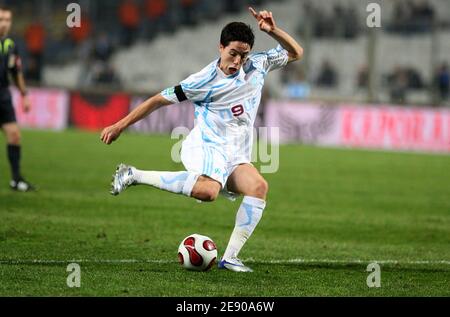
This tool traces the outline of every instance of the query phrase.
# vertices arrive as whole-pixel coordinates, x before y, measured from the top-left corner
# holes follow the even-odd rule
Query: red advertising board
[[[71,98],[70,121],[75,127],[87,130],[99,130],[109,125],[113,124],[128,114],[129,110],[130,100],[129,95],[120,93],[107,96],[103,95],[89,94],[91,95],[83,95],[79,93],[72,93]]]

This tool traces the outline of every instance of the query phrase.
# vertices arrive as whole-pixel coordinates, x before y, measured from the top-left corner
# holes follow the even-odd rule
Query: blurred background
[[[22,99],[16,88],[12,90],[16,115],[23,132],[23,175],[40,189],[36,194],[15,194],[8,189],[9,169],[4,142],[0,147],[0,295],[39,296],[235,296],[450,296],[450,122],[449,79],[450,48],[450,0],[77,0],[0,0],[14,8],[12,35],[22,54],[32,109],[29,113],[22,112]],[[265,78],[264,94],[255,123],[259,138],[273,143],[254,146],[253,161],[270,185],[268,209],[241,257],[255,268],[255,274],[245,279],[215,270],[199,278],[184,273],[176,262],[180,239],[195,231],[213,238],[220,252],[227,245],[237,207],[224,199],[212,204],[199,204],[182,196],[138,186],[117,197],[109,196],[110,176],[120,161],[142,169],[176,171],[184,168],[175,158],[183,132],[194,126],[194,107],[187,102],[164,107],[130,127],[111,147],[101,143],[98,132],[125,116],[143,100],[179,82],[217,58],[221,28],[231,21],[244,21],[253,27],[256,38],[254,52],[276,48],[277,42],[259,30],[247,7],[272,10],[277,23],[300,42],[306,51],[303,59],[271,73]],[[66,264],[81,260],[82,288],[66,288]],[[366,265],[374,261],[382,264],[382,288],[368,288]],[[68,28],[66,6],[73,1],[81,6],[81,28]],[[368,5],[374,3],[381,7],[381,28],[367,27]]]
[[[76,104],[87,94],[93,94],[103,100],[121,92],[119,103],[129,103],[130,109],[144,98],[176,84],[189,75],[198,71],[218,56],[218,45],[221,28],[230,21],[243,21],[252,25],[256,35],[254,52],[269,49],[277,45],[272,39],[258,30],[253,18],[247,11],[248,6],[273,11],[277,24],[298,39],[305,49],[305,55],[301,63],[292,63],[280,71],[271,73],[266,81],[260,124],[272,125],[264,120],[266,105],[271,101],[332,105],[349,104],[380,106],[421,107],[428,109],[446,109],[449,105],[450,21],[450,7],[447,0],[403,0],[381,1],[359,0],[274,0],[79,0],[82,15],[80,28],[66,27],[66,7],[72,1],[50,0],[2,1],[15,9],[12,35],[18,44],[23,55],[28,83],[34,87],[61,89],[69,92],[69,125],[77,124],[77,118],[84,120],[73,107],[74,99]],[[370,13],[366,10],[370,3],[378,3],[381,8],[381,28],[368,28],[366,21]],[[84,127],[98,129],[110,122],[97,112]],[[443,130],[446,140],[442,146],[448,151],[447,112],[441,110],[439,120],[445,125],[431,128]],[[147,125],[146,130],[164,132],[169,128],[154,128]],[[304,141],[303,136],[293,135],[294,140]],[[27,118],[19,115],[25,126]],[[291,122],[299,131],[298,122]]]
[[[293,64],[271,81],[271,92],[277,97],[300,98],[342,98],[349,100],[442,105],[448,101],[448,86],[450,50],[450,7],[447,0],[401,0],[385,1],[381,4],[382,29],[366,27],[367,5],[377,1],[353,0],[318,1],[208,0],[87,0],[78,2],[82,9],[82,27],[71,29],[65,26],[67,16],[66,7],[72,1],[50,0],[2,1],[13,7],[15,12],[13,33],[24,53],[28,80],[35,85],[62,87],[72,89],[92,88],[96,86],[111,86],[129,91],[151,93],[178,82],[187,75],[198,70],[216,57],[220,31],[226,22],[234,20],[245,21],[257,28],[247,10],[247,5],[254,5],[258,9],[267,8],[273,11],[279,25],[295,36],[305,47],[306,56],[302,64]],[[257,50],[268,48],[274,45],[257,31]]]

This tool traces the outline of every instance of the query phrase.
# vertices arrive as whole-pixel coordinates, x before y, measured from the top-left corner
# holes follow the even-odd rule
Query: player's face
[[[247,59],[251,49],[249,44],[244,42],[236,41],[231,42],[225,47],[221,44],[219,49],[221,58],[219,68],[227,75],[231,75],[237,72]]]
[[[12,21],[12,15],[11,11],[0,10],[0,37],[4,37],[4,36],[8,35],[9,32],[11,27]]]

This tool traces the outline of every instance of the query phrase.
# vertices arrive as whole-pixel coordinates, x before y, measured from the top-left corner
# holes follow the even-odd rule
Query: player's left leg
[[[238,258],[238,254],[255,229],[261,218],[266,204],[265,200],[268,190],[268,184],[254,166],[250,164],[242,164],[235,169],[228,179],[227,183],[227,187],[230,191],[244,195],[244,198],[236,215],[235,226],[224,254],[219,264],[219,268],[226,268],[230,270],[244,272],[251,272],[252,270],[243,264]]]
[[[18,126],[16,122],[10,122],[2,125],[1,127],[6,137],[7,143],[7,152],[9,163],[10,163],[12,179],[10,183],[10,187],[14,190],[25,192],[34,190],[35,188],[28,182],[22,177],[20,169],[21,149],[21,134]]]

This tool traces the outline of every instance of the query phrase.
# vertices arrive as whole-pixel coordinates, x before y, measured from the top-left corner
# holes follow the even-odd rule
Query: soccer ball
[[[199,271],[206,271],[210,269],[214,264],[217,257],[217,249],[215,244],[210,237],[197,234],[192,234],[183,239],[179,246],[178,251],[178,258],[180,263],[185,269]]]

